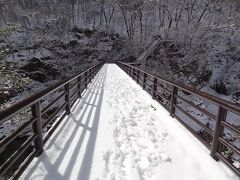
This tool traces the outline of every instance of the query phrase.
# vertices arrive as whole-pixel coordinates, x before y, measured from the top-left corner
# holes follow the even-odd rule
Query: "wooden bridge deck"
[[[91,179],[96,180],[109,179],[131,179],[136,180],[149,179],[190,180],[199,179],[210,180],[214,179],[223,180],[230,180],[239,179],[236,175],[222,163],[216,161],[210,157],[207,148],[202,144],[174,119],[169,116],[169,113],[138,85],[116,65],[107,65],[106,63],[93,81],[89,88],[83,93],[83,98],[78,100],[73,107],[70,114],[63,121],[50,138],[44,147],[44,153],[39,157],[34,159],[20,179],[53,180],[62,180],[71,179],[86,180]]]

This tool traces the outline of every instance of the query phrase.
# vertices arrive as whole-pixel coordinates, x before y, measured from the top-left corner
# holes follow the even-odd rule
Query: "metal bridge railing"
[[[116,64],[122,69],[148,92],[152,95],[153,99],[159,102],[163,107],[169,111],[171,116],[175,118],[189,130],[199,140],[210,149],[210,155],[216,160],[220,159],[236,172],[240,176],[240,125],[240,106],[211,95],[204,93],[175,82],[162,77],[159,77],[144,71],[130,64],[119,62]],[[191,100],[196,99],[201,100],[203,103],[197,104]],[[210,105],[208,108],[201,106],[205,103]],[[238,125],[234,124],[234,121],[239,121]]]
[[[51,135],[56,129],[66,115],[70,114],[71,108],[78,98],[80,98],[82,93],[88,86],[88,85],[103,65],[105,63],[100,63],[93,66],[83,72],[56,84],[2,111],[0,111],[0,125],[12,120],[15,121],[19,119],[23,121],[22,117],[26,117],[25,122],[20,122],[21,126],[16,129],[9,135],[1,140],[0,141],[0,179],[11,171],[15,173],[9,179],[17,179],[23,172],[33,159],[35,156],[39,156],[43,151],[43,147]],[[27,129],[30,133],[24,141],[16,146],[15,140],[24,134]],[[51,99],[51,102],[46,101],[47,97]],[[5,151],[12,151],[10,152]]]

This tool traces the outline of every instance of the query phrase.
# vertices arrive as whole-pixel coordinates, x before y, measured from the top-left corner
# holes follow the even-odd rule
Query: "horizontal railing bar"
[[[170,100],[169,100],[157,91],[156,90],[156,94],[162,98],[169,103],[170,103]]]
[[[70,89],[70,91],[71,91],[78,86],[79,82],[75,83]]]
[[[8,158],[0,168],[0,176],[7,171],[12,164],[16,162],[15,161],[26,151],[27,147],[28,149],[31,145],[31,141],[32,143],[37,137],[37,135],[32,135],[32,136],[28,138],[29,139],[25,141],[20,147],[21,148],[19,148]]]
[[[154,89],[147,84],[145,84],[145,85],[148,89],[149,87],[152,92],[153,90]]]
[[[77,94],[80,90],[81,89],[77,89],[70,97],[71,100],[75,95],[77,95]]]
[[[180,107],[178,105],[174,105],[175,107],[187,116],[197,124],[203,128],[203,129],[207,131],[208,134],[209,132],[209,135],[213,136],[213,131],[211,130],[207,127],[205,126],[207,125],[205,125],[194,117],[188,113]]]
[[[80,86],[81,90],[83,90],[87,88],[85,88],[86,84],[89,85],[89,82],[87,81],[83,83],[81,83],[81,88]],[[82,88],[83,88],[84,89],[82,89]]]
[[[139,73],[141,74],[139,74],[139,79],[142,78],[144,78],[144,74]]]
[[[221,121],[221,123],[223,126],[236,133],[240,136],[240,130],[236,128],[228,123],[223,121]]]
[[[224,157],[219,153],[217,152],[216,154],[219,159],[220,159],[231,168],[240,176],[240,171],[232,164]]]
[[[169,94],[171,95],[173,93],[171,91],[164,87],[163,87],[158,83],[157,82],[157,87],[161,88],[159,89],[165,91]]]
[[[50,87],[32,96],[31,96],[20,102],[15,104],[9,108],[4,110],[0,111],[0,124],[1,124],[7,121],[12,117],[14,117],[17,113],[21,112],[26,109],[31,108],[36,102],[41,101],[47,96],[52,93],[57,91],[58,89],[62,88],[67,84],[71,83],[81,76],[86,74],[86,72],[89,72],[85,78],[85,84],[90,84],[90,81],[96,74],[102,66],[103,63],[99,63],[93,66],[82,72],[63,81],[61,81]],[[12,155],[1,165],[0,170],[0,174],[5,174],[12,165],[17,163],[16,162],[22,155],[27,149],[31,147],[33,142],[36,138],[40,137],[40,134],[34,134],[27,139],[18,149],[14,151]],[[44,144],[64,118],[66,116],[67,112],[63,110],[67,104],[67,102],[60,107],[49,117],[47,119],[43,124],[43,128],[47,126],[62,110],[60,117],[55,124],[48,130],[46,136],[44,136]],[[0,150],[6,150],[5,149],[23,130],[27,128],[37,120],[36,118],[32,118],[32,119],[26,122],[18,128],[12,133],[7,137],[0,141]],[[37,151],[34,149],[33,153],[28,154],[28,156],[20,166],[14,174],[11,179],[16,179],[19,177],[35,156]],[[65,97],[67,92],[64,92],[59,96],[55,99],[42,110],[40,109],[42,115],[46,114],[49,109],[50,109],[58,102],[64,97]],[[73,89],[80,84],[78,82],[71,88]],[[70,97],[74,97],[79,90]],[[79,98],[75,98],[77,99],[73,101],[75,101]]]
[[[52,127],[51,127],[49,131],[47,131],[47,132],[43,139],[43,144],[46,144],[47,141],[56,129],[60,124],[65,117],[66,117],[67,113],[68,112],[64,112],[60,118],[59,118],[57,122],[54,123]]]
[[[143,73],[147,74],[148,76],[155,77],[155,76],[149,73],[137,68],[134,66],[127,64],[126,67],[131,67],[136,70],[138,70]],[[126,65],[124,64],[126,63],[119,62],[118,63]]]
[[[130,74],[134,74],[136,76],[140,78],[141,77],[145,77],[141,74],[139,74],[136,72]],[[138,76],[138,75],[139,75],[140,76]]]
[[[86,78],[89,78],[89,73],[87,76],[83,75],[85,76],[80,79],[83,81],[85,81]]]
[[[34,148],[33,150],[29,155],[23,162],[20,166],[17,171],[15,171],[11,179],[9,180],[18,180],[20,176],[21,176],[24,171],[32,161],[35,157],[37,152]]]
[[[24,130],[36,121],[36,118],[32,118],[32,119],[26,122],[18,128],[11,134],[7,137],[0,141],[0,152],[2,152],[6,147],[8,145]]]
[[[156,94],[158,95],[169,103],[171,102],[167,99],[168,98],[163,97],[157,90]],[[143,83],[144,83],[144,80],[138,78],[138,77],[139,76],[131,75],[134,77],[139,79],[138,80]],[[145,90],[146,88],[146,87],[151,89],[151,91],[153,91],[152,87],[150,87],[146,82],[145,84]],[[157,99],[158,102],[162,104],[160,105],[164,105],[162,106],[167,110],[168,110],[166,106],[165,108],[166,104],[165,106],[161,101]],[[151,82],[154,82],[148,79],[145,79]],[[159,87],[163,89],[164,91],[166,89],[164,89],[159,85]],[[139,83],[142,87],[143,85]],[[134,74],[136,74],[135,72]],[[143,75],[142,77],[144,77]]]
[[[218,139],[220,142],[221,143],[225,145],[226,146],[239,155],[240,155],[240,150],[235,147],[231,144],[221,137],[218,138]]]
[[[192,94],[194,94],[203,98],[215,104],[220,105],[228,110],[233,112],[237,114],[240,114],[240,106],[237,105],[229,101],[224,100],[220,98],[203,92],[196,90],[185,85],[179,84],[171,80],[167,79],[163,77],[158,77],[160,76],[153,75],[135,67],[131,65],[126,65],[125,63],[119,62],[117,63],[123,64],[127,66],[131,67],[147,74],[150,76],[154,77],[173,86],[177,87],[182,90],[183,90]]]
[[[1,124],[7,121],[12,117],[18,113],[32,106],[33,104],[42,99],[53,92],[63,87],[68,83],[76,79],[81,75],[82,75],[89,70],[101,65],[103,63],[99,63],[99,64],[93,66],[82,72],[67,79],[59,82],[54,85],[47,88],[21,101],[20,102],[13,105],[11,107],[4,110],[0,111],[0,115],[1,119],[0,120],[0,124]]]
[[[71,105],[72,107],[75,103],[75,102],[80,98],[76,97],[73,101],[72,99]]]
[[[54,118],[60,111],[62,111],[67,104],[67,102],[65,103],[51,115],[49,119],[45,121],[42,127],[45,128]]]
[[[142,83],[144,83],[144,81],[140,79],[138,80]],[[139,82],[139,84],[140,84],[140,83]]]
[[[125,71],[129,74],[129,68],[131,68],[137,73],[135,77],[134,74],[130,73],[130,77],[132,75],[137,82],[141,81],[138,74],[145,73],[144,79],[145,83],[144,83],[143,87],[148,87],[144,89],[148,91],[153,91],[159,96],[165,100],[169,99],[160,93],[162,92],[164,94],[166,92],[177,98],[183,102],[201,112],[216,121],[217,120],[217,116],[210,112],[196,105],[190,101],[179,95],[165,88],[163,84],[159,83],[159,81],[164,82],[169,86],[170,85],[179,90],[187,92],[191,94],[199,97],[223,109],[224,112],[231,112],[236,114],[240,116],[240,106],[237,105],[225,100],[194,89],[185,85],[179,84],[171,80],[165,79],[167,78],[158,77],[149,73],[147,73],[134,66],[120,62],[117,64]],[[172,103],[172,106],[180,111],[189,118],[189,120],[194,122],[206,131],[208,138],[206,139],[199,134],[179,117],[174,113],[171,115],[174,117],[187,129],[199,140],[207,147],[210,149],[211,147],[211,155],[214,150],[213,147],[216,143],[214,139],[216,136],[219,143],[224,145],[237,154],[240,155],[240,150],[229,142],[221,137],[223,135],[217,135],[218,131],[215,129],[214,131],[209,128],[199,120],[174,103]],[[227,128],[234,133],[240,134],[240,130],[236,128],[223,120],[225,120],[224,114],[218,114],[218,118],[221,118],[219,123],[225,128]],[[230,162],[224,157],[217,153],[218,156],[230,167],[240,175],[240,169],[237,168]],[[157,87],[156,89],[161,88],[161,92],[155,90],[149,86],[146,82],[150,82],[154,83],[154,81],[149,80],[149,77],[155,78],[155,81],[158,80]],[[163,104],[159,99],[155,97],[158,102],[166,109],[166,105]],[[212,146],[211,142],[214,144]]]
[[[57,103],[64,97],[66,97],[64,96],[68,93],[65,92],[63,93],[59,96],[52,102],[46,107],[43,109],[41,113],[42,113],[43,116],[48,110],[49,110]]]
[[[210,145],[205,141],[201,138],[200,139],[200,135],[199,137],[196,132],[191,128],[182,120],[181,121],[181,117],[180,119],[175,113],[174,116],[186,129],[187,129],[199,140],[209,149],[210,149]]]
[[[146,78],[146,82],[151,82],[153,84],[155,82],[150,79]],[[148,76],[147,75],[147,77],[148,77]]]
[[[133,78],[137,78],[135,79],[139,78],[135,75],[133,73],[131,77]]]
[[[176,97],[188,104],[196,109],[200,111],[214,120],[216,120],[216,116],[209,112],[201,108],[193,103],[178,95],[175,95]]]
[[[164,103],[162,102],[158,99],[154,99],[161,104],[163,108],[164,108],[168,111],[170,110],[168,109],[166,104],[162,104]]]

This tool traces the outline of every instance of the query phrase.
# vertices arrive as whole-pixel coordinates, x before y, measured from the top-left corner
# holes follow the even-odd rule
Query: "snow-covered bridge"
[[[44,151],[39,157],[34,159],[22,175],[20,179],[39,180],[39,179],[50,180],[62,180],[71,179],[86,180],[90,179],[95,180],[124,180],[148,180],[152,179],[159,180],[216,180],[236,180],[240,178],[223,163],[215,161],[209,154],[209,150],[183,126],[170,116],[166,110],[136,83],[121,69],[117,65],[111,64],[105,64],[94,79],[87,90],[83,91],[82,98],[77,100],[73,106],[70,114],[66,116],[47,142],[44,147]]]

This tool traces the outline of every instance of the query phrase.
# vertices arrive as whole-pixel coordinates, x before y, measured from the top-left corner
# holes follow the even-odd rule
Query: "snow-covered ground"
[[[170,117],[168,112],[155,101],[145,92],[120,69],[115,65],[105,65],[99,73],[87,91],[84,92],[83,98],[76,103],[71,114],[66,118],[47,143],[44,152],[39,158],[35,158],[20,179],[67,180],[65,179],[94,180],[168,180],[237,180],[240,178],[236,175],[221,162],[217,162],[209,156],[209,151],[181,125],[174,119]]]

